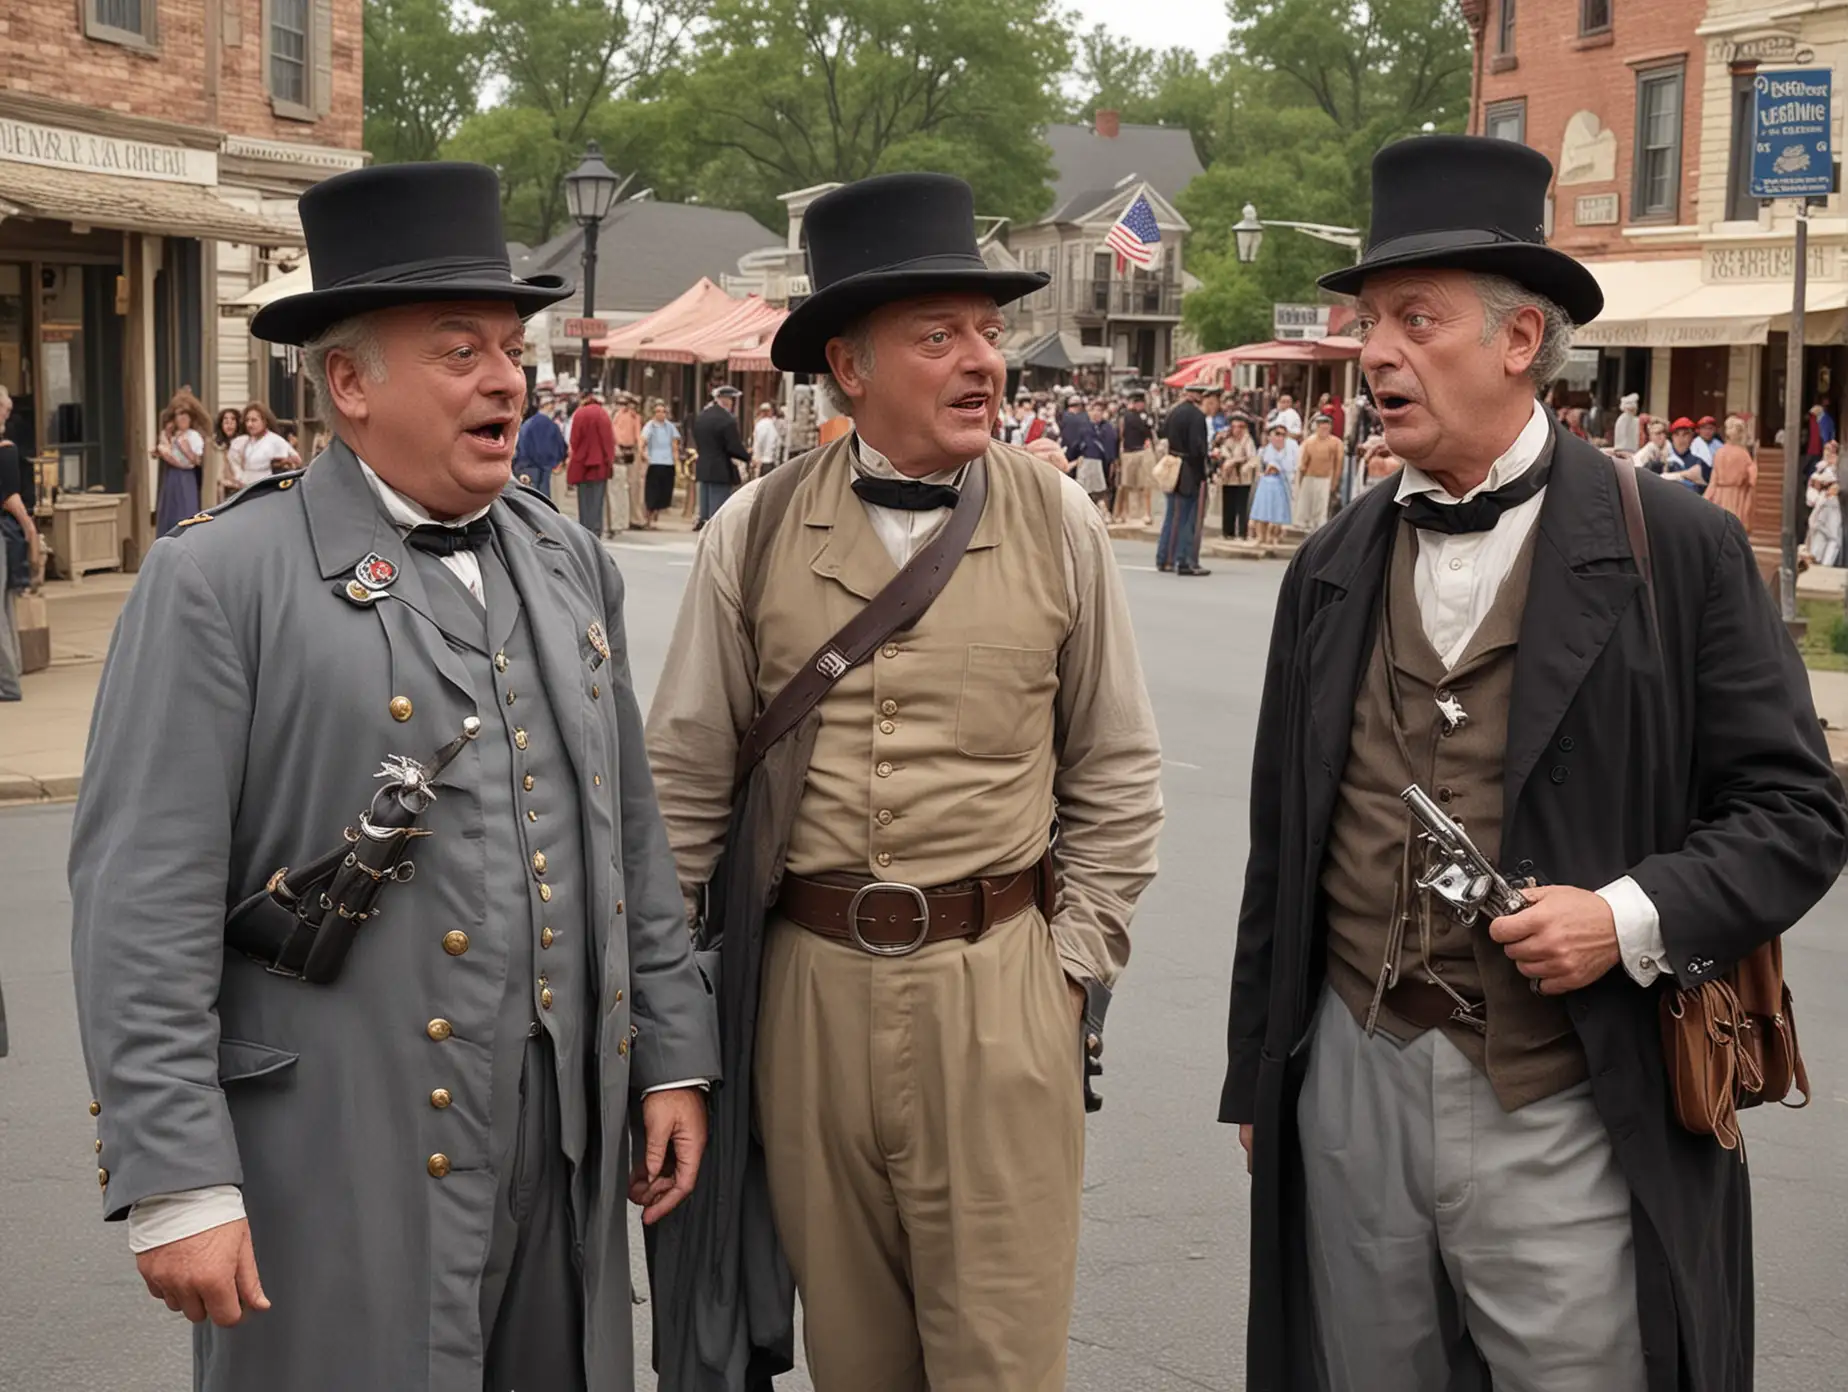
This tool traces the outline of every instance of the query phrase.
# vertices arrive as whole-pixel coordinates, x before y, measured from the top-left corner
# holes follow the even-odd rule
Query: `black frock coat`
[[[1660,663],[1650,637],[1645,588],[1631,556],[1613,464],[1589,445],[1557,429],[1553,470],[1542,506],[1516,665],[1505,762],[1504,866],[1549,882],[1595,888],[1630,874],[1656,904],[1670,963],[1682,983],[1707,979],[1794,923],[1824,894],[1848,855],[1848,816],[1813,708],[1806,672],[1772,605],[1740,522],[1682,486],[1645,474],[1639,478],[1663,627]],[[1247,1386],[1254,1392],[1314,1389],[1296,1107],[1326,955],[1318,876],[1347,753],[1353,706],[1372,648],[1386,564],[1399,516],[1395,477],[1376,486],[1308,539],[1291,563],[1279,597],[1256,740],[1247,871],[1233,971],[1221,1121],[1255,1123]],[[1589,1060],[1594,1099],[1632,1193],[1639,1309],[1650,1392],[1744,1392],[1753,1382],[1750,1181],[1738,1156],[1681,1129],[1672,1115],[1658,1026],[1658,999],[1669,983],[1639,989],[1620,966],[1565,1001]]]

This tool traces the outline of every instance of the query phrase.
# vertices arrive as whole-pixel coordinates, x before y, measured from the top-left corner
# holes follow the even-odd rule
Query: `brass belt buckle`
[[[855,945],[872,954],[889,957],[901,957],[914,952],[924,944],[928,936],[930,924],[930,911],[928,901],[923,891],[913,885],[890,882],[873,882],[858,888],[851,899],[848,912],[848,925],[851,939]],[[910,895],[917,907],[918,934],[908,943],[888,945],[869,942],[862,936],[860,928],[860,912],[863,901],[870,893],[888,891]]]

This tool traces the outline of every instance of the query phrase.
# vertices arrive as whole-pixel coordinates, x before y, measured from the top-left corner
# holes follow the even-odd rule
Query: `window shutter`
[[[312,55],[311,101],[315,114],[324,116],[331,110],[333,0],[313,0],[312,19],[313,32],[311,37]]]

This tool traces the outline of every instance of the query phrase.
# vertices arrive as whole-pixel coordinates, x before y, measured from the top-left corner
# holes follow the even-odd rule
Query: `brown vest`
[[[871,659],[841,678],[820,704],[821,723],[789,847],[787,869],[805,877],[835,872],[930,887],[1025,867],[1043,855],[1052,819],[1058,660],[1071,626],[1060,477],[1023,451],[992,444],[986,453],[990,495],[967,552],[939,599],[912,629],[895,634]],[[798,487],[765,556],[752,629],[760,702],[767,702],[809,658],[898,572],[851,487],[848,436],[830,444]]]
[[[1401,521],[1389,564],[1379,636],[1354,711],[1350,750],[1332,822],[1321,887],[1329,930],[1329,982],[1364,1025],[1388,951],[1391,924],[1407,865],[1403,903],[1409,913],[1398,963],[1400,982],[1426,981],[1420,924],[1429,913],[1431,968],[1460,996],[1483,1005],[1487,1034],[1451,1022],[1444,1034],[1487,1076],[1502,1106],[1509,1111],[1562,1090],[1589,1076],[1582,1048],[1559,998],[1538,996],[1489,934],[1486,914],[1466,929],[1411,881],[1425,869],[1423,847],[1406,848],[1417,827],[1398,796],[1408,782],[1419,782],[1467,832],[1491,863],[1500,859],[1504,789],[1503,767],[1517,647],[1538,528],[1531,535],[1456,665],[1448,670],[1426,637],[1415,594],[1416,531]],[[1392,1010],[1393,994],[1386,992],[1378,1026],[1407,1042],[1423,1032]],[[1439,698],[1459,700],[1469,721],[1448,735],[1437,704]],[[1412,767],[1395,736],[1389,662],[1397,678],[1399,732]]]

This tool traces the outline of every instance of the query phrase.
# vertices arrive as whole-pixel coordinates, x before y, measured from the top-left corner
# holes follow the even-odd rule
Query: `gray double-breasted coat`
[[[99,692],[72,842],[73,952],[83,1043],[96,1101],[103,1208],[115,1220],[147,1196],[240,1183],[270,1311],[196,1334],[196,1383],[205,1389],[322,1392],[327,1388],[451,1392],[481,1387],[483,1344],[477,1300],[502,1155],[490,1133],[527,1032],[508,1028],[507,992],[535,988],[510,980],[528,924],[490,921],[485,844],[544,830],[485,822],[517,800],[483,796],[479,740],[439,780],[411,882],[390,886],[334,984],[316,987],[275,974],[224,946],[225,913],[281,866],[299,865],[333,845],[370,799],[381,760],[394,753],[425,760],[479,709],[478,688],[435,620],[423,577],[349,451],[338,442],[299,476],[276,477],[154,546],[120,619]],[[595,539],[530,494],[511,488],[487,515],[530,631],[531,673],[506,673],[508,687],[544,695],[558,749],[536,748],[498,712],[484,712],[482,740],[518,737],[523,770],[579,788],[571,835],[588,988],[556,1007],[580,1012],[587,1080],[590,1137],[572,1199],[585,1294],[585,1369],[592,1388],[628,1389],[633,1379],[625,1193],[631,1099],[649,1085],[719,1075],[711,994],[693,961],[674,869],[656,806],[624,644],[622,579]],[[340,594],[360,560],[377,553],[396,569],[385,598],[363,606]]]

